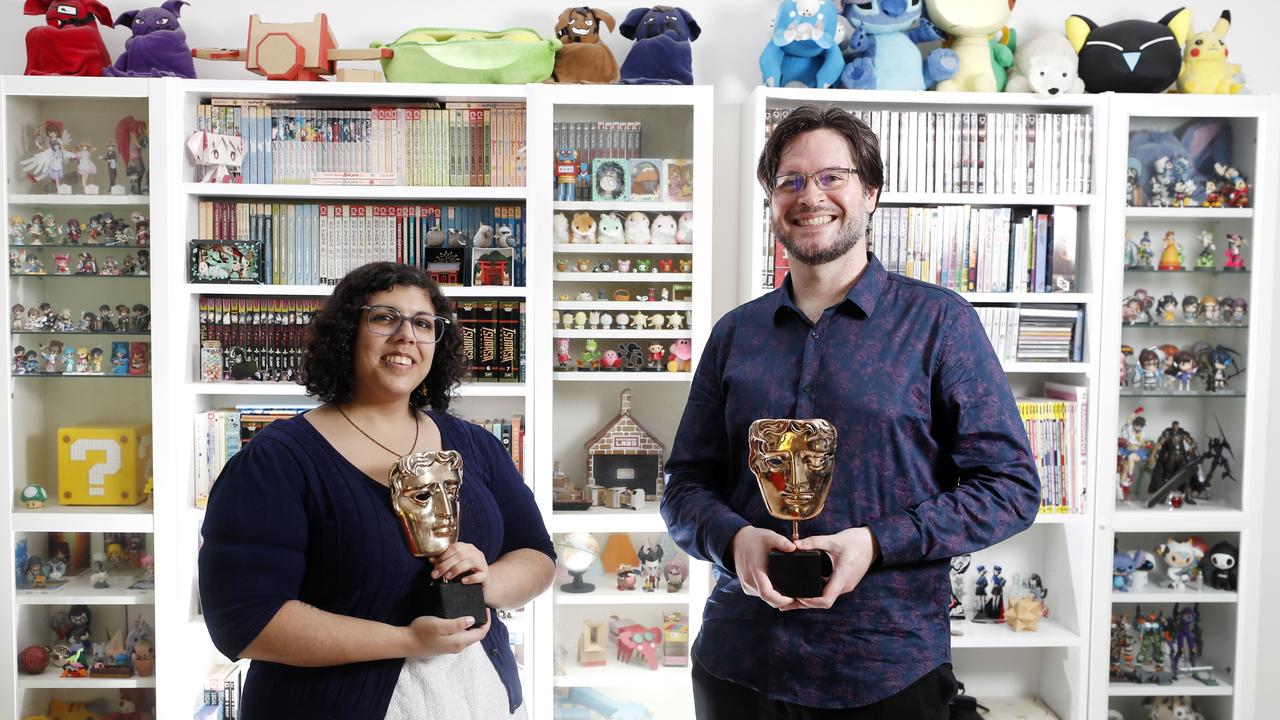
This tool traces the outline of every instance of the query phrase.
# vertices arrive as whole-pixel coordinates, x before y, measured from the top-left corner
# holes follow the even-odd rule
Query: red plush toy
[[[111,59],[101,37],[98,23],[110,27],[114,25],[109,9],[96,0],[25,0],[24,13],[28,15],[45,15],[47,25],[33,28],[27,33],[26,40],[28,60],[25,75],[38,75],[102,76],[104,67],[111,65]]]

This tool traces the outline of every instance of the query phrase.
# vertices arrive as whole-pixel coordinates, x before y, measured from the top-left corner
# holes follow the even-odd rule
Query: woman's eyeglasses
[[[405,315],[395,308],[378,305],[371,306],[365,305],[360,309],[367,311],[367,326],[372,333],[383,336],[390,336],[398,333],[403,323],[409,321],[416,342],[426,344],[435,343],[443,334],[450,321],[446,318],[424,313],[418,313],[411,317]]]
[[[841,189],[846,186],[851,175],[857,174],[856,168],[836,167],[829,167],[810,173],[788,173],[775,176],[773,183],[773,192],[783,194],[798,194],[806,188],[809,179],[813,180],[818,188],[825,192]]]

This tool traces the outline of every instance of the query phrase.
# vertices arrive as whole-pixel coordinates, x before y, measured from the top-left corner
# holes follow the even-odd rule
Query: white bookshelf
[[[1094,587],[1088,717],[1103,717],[1109,707],[1129,713],[1137,696],[1194,695],[1206,716],[1242,720],[1266,714],[1255,702],[1264,692],[1257,666],[1259,619],[1264,608],[1259,590],[1265,566],[1263,495],[1269,476],[1270,410],[1266,402],[1270,392],[1272,330],[1275,298],[1270,280],[1275,271],[1275,104],[1273,98],[1254,96],[1212,97],[1167,95],[1112,96],[1109,151],[1106,159],[1105,266],[1100,317],[1102,380],[1097,398],[1100,454],[1095,484],[1098,525],[1093,568]],[[1250,180],[1250,208],[1170,208],[1126,206],[1126,164],[1131,130],[1162,130],[1180,135],[1190,122],[1202,119],[1219,119],[1232,131],[1229,160]],[[1220,420],[1234,454],[1230,467],[1239,483],[1213,477],[1212,499],[1172,510],[1166,503],[1147,509],[1147,475],[1139,478],[1135,500],[1115,500],[1116,477],[1110,455],[1127,417],[1138,405],[1144,408],[1147,438],[1154,442],[1177,419],[1204,451]],[[1170,687],[1111,680],[1108,669],[1111,612],[1132,614],[1136,605],[1170,614],[1174,603],[1200,606],[1205,662],[1214,666],[1218,684],[1210,686],[1185,676]],[[1114,592],[1110,583],[1113,547],[1154,551],[1155,544],[1195,536],[1212,544],[1225,539],[1239,547],[1238,592],[1189,588],[1178,592],[1162,587],[1164,563],[1160,562],[1140,591]],[[1197,377],[1194,392],[1142,391],[1120,387],[1113,358],[1122,343],[1139,349],[1168,342],[1183,348],[1201,340],[1237,349],[1247,372],[1231,380],[1227,393],[1203,393]],[[1244,297],[1249,301],[1249,323],[1233,328],[1194,326],[1139,327],[1121,323],[1121,303],[1138,288],[1147,288],[1158,297],[1166,293]],[[1199,251],[1197,232],[1211,230],[1218,240],[1214,267],[1223,265],[1224,233],[1240,233],[1250,240],[1244,252],[1249,272],[1148,272],[1125,269],[1125,234],[1149,231],[1158,241],[1167,229],[1175,231],[1191,268]]]
[[[90,216],[107,211],[126,220],[133,211],[153,216],[150,195],[110,195],[105,162],[99,158],[120,119],[127,115],[149,122],[152,142],[157,141],[157,117],[151,99],[154,84],[143,78],[105,84],[101,79],[61,77],[5,77],[0,80],[0,127],[5,128],[0,163],[6,169],[2,216],[29,218],[35,211],[53,215],[61,226],[73,217],[84,225]],[[61,505],[57,485],[57,428],[80,423],[152,424],[162,393],[152,391],[159,379],[153,375],[128,377],[134,382],[111,382],[123,376],[14,376],[9,361],[0,375],[0,397],[5,398],[0,418],[0,449],[8,498],[0,515],[0,533],[11,553],[16,540],[26,538],[33,554],[44,555],[49,532],[89,533],[89,549],[102,549],[102,533],[145,533],[160,583],[171,577],[153,538],[159,521],[146,504],[127,506]],[[52,667],[39,675],[19,675],[14,661],[19,650],[31,643],[52,644],[48,617],[72,604],[87,604],[95,614],[93,640],[105,641],[107,629],[121,627],[125,612],[141,612],[151,619],[159,648],[175,641],[155,621],[156,591],[127,590],[132,578],[114,575],[109,589],[93,589],[87,569],[55,590],[18,589],[12,560],[0,574],[5,619],[0,624],[0,677],[4,678],[0,701],[0,717],[24,717],[46,709],[49,691],[83,689],[83,697],[113,697],[115,687],[155,687],[157,677],[124,679],[62,678]],[[4,307],[50,302],[58,310],[70,308],[77,323],[82,311],[96,309],[102,302],[155,305],[163,278],[79,276],[78,282],[52,276],[9,276],[0,291]],[[72,194],[46,194],[20,173],[21,161],[35,152],[29,133],[43,120],[63,121],[72,143],[91,142],[101,195],[83,195],[74,158],[65,163],[63,180]],[[111,341],[153,342],[146,333],[15,333],[6,322],[6,358],[19,343],[30,348],[58,338],[71,347],[103,347],[109,357]],[[18,502],[18,491],[31,482],[43,485],[49,498],[42,509],[27,509]],[[96,257],[138,252],[138,245],[114,248],[89,245],[76,250],[93,252]],[[167,179],[147,152],[150,183],[158,192]],[[58,246],[47,244],[38,250],[47,264]],[[128,185],[121,159],[116,182]],[[158,243],[149,249],[154,259],[164,252]]]
[[[553,463],[560,459],[562,471],[580,486],[586,469],[585,443],[619,412],[619,394],[631,388],[634,418],[665,445],[667,458],[693,373],[686,372],[555,372],[555,338],[569,338],[575,344],[595,338],[605,350],[623,341],[672,343],[676,338],[690,338],[694,363],[699,358],[711,327],[712,147],[712,87],[545,85],[532,90],[533,124],[537,129],[530,144],[530,233],[534,238],[551,236],[553,214],[632,212],[679,214],[693,212],[696,231],[693,245],[542,244],[530,255],[531,301],[547,311],[531,310],[530,318],[548,318],[546,330],[531,334],[530,367],[534,378],[552,377],[555,382],[534,382],[535,425],[542,429],[534,447],[534,489],[554,538],[569,532],[598,532],[602,547],[608,533],[630,532],[636,546],[645,538],[667,537],[655,498],[647,498],[642,512],[597,507],[581,512],[551,512]],[[533,635],[550,640],[539,643],[534,684],[536,688],[592,686],[614,694],[618,688],[662,686],[681,710],[661,717],[692,717],[688,667],[660,667],[657,673],[640,664],[625,666],[616,661],[614,643],[606,643],[607,667],[579,667],[575,653],[584,618],[606,621],[611,613],[632,617],[646,626],[660,625],[663,610],[678,610],[689,615],[690,645],[695,637],[704,600],[709,591],[709,570],[695,560],[682,592],[617,592],[614,577],[601,578],[596,562],[596,591],[575,597],[555,589],[538,602],[550,602],[555,611],[536,614]],[[554,200],[554,122],[639,121],[642,125],[639,158],[692,158],[695,182],[692,201],[563,202]],[[686,327],[679,330],[571,330],[549,324],[553,312],[683,312]],[[588,258],[593,266],[603,257],[691,260],[692,273],[601,273],[555,272],[555,261]],[[577,300],[578,291],[589,287],[592,295],[624,286],[633,291],[667,287],[674,282],[691,284],[692,299],[680,302]],[[534,718],[552,717],[551,699],[544,691],[532,707]],[[554,657],[564,649],[564,675],[556,675]],[[663,539],[669,553],[675,546]]]
[[[832,104],[851,110],[1005,113],[1063,113],[1093,118],[1091,192],[1017,194],[997,191],[989,181],[983,193],[883,191],[878,208],[963,205],[975,208],[1003,207],[1051,209],[1060,205],[1075,213],[1077,240],[1077,290],[1069,293],[999,292],[960,292],[972,305],[1055,305],[1083,307],[1086,316],[1083,361],[1074,362],[1001,361],[1016,396],[1041,396],[1044,380],[1087,386],[1093,406],[1100,375],[1098,321],[1102,305],[1104,202],[1102,164],[1107,157],[1107,98],[1091,94],[1049,98],[1025,94],[931,93],[757,88],[742,106],[742,179],[739,213],[747,240],[740,256],[739,296],[745,302],[773,290],[762,283],[766,273],[765,196],[753,173],[766,141],[765,113],[806,104]],[[965,635],[952,638],[956,676],[966,684],[968,694],[978,696],[1038,696],[1063,719],[1080,720],[1094,716],[1086,711],[1094,534],[1093,501],[1082,515],[1041,514],[1029,531],[974,555],[966,580],[971,592],[977,564],[1004,564],[1006,580],[1012,572],[1037,572],[1051,592],[1047,599],[1052,618],[1041,621],[1039,631],[1015,633],[1003,625],[963,623]],[[1111,460],[1097,452],[1092,409],[1087,430],[1090,468]],[[1089,497],[1095,492],[1089,472]]]

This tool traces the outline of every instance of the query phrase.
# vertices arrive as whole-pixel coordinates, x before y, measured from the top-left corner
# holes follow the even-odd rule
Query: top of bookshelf
[[[250,80],[210,80],[182,81],[181,88],[185,94],[202,99],[220,98],[245,100],[295,98],[302,102],[330,98],[358,98],[363,101],[383,99],[400,101],[491,102],[525,102],[529,94],[527,85],[475,84],[367,83],[353,82],[301,82]]]
[[[809,103],[826,103],[881,107],[898,106],[954,106],[965,108],[978,106],[997,107],[1012,110],[1025,109],[1092,110],[1100,105],[1100,96],[1088,94],[1065,95],[1050,97],[1036,94],[1020,93],[931,92],[759,87],[753,93],[753,101],[776,105],[791,105]]]
[[[19,76],[5,76],[3,87],[5,95],[9,97],[22,96],[60,98],[74,97],[117,98],[148,98],[150,93],[150,81],[146,78],[114,78],[63,76]]]

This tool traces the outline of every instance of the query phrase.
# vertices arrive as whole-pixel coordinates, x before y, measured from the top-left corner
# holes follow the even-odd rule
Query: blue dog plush
[[[760,60],[760,67],[765,85],[773,87],[798,82],[808,87],[827,88],[834,84],[844,67],[844,60],[840,48],[842,28],[838,11],[830,0],[782,0],[774,23],[772,38],[763,51]]]
[[[854,27],[850,43],[855,55],[841,74],[839,83],[842,87],[860,89],[923,90],[952,77],[959,67],[959,58],[953,50],[937,47],[923,61],[917,44],[940,40],[944,38],[927,18],[923,17],[924,4],[919,0],[870,0],[870,2],[845,3],[844,13]]]
[[[678,7],[655,6],[651,8],[637,8],[630,11],[619,28],[620,35],[636,41],[620,68],[621,82],[633,84],[693,84],[691,42],[699,37],[701,29],[688,11]]]

